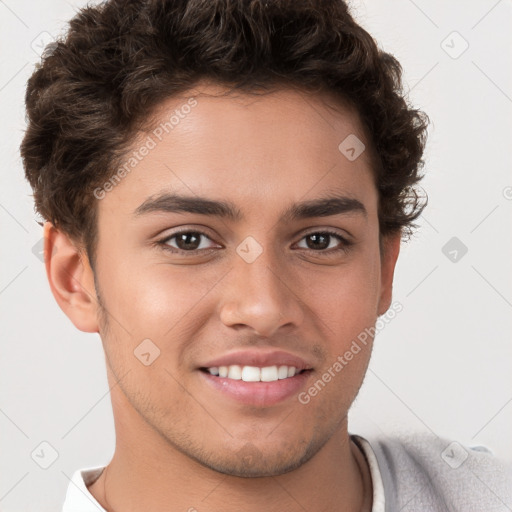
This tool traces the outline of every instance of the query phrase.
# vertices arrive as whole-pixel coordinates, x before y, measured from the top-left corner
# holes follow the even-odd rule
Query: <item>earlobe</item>
[[[381,265],[381,292],[378,309],[378,316],[382,315],[389,309],[392,300],[392,296],[394,272],[400,249],[401,237],[401,232],[397,232],[399,233],[386,236],[382,242]]]
[[[45,241],[44,248],[46,272],[51,290],[59,306],[78,329],[85,332],[99,332],[97,318],[98,305],[94,281],[94,276],[86,254],[78,247],[73,242],[68,236],[53,226],[49,221],[44,224],[44,237]]]

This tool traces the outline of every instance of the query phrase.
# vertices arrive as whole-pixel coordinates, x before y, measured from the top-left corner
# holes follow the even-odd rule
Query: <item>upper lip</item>
[[[303,359],[290,353],[283,351],[278,351],[245,350],[232,352],[211,360],[202,365],[201,368],[206,368],[235,365],[246,366],[264,367],[273,366],[293,366],[300,371],[313,368]]]

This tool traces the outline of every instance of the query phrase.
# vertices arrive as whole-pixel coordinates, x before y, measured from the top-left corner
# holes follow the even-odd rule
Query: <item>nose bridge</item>
[[[241,285],[246,287],[247,291],[256,297],[265,301],[277,301],[282,299],[283,292],[282,288],[286,273],[283,271],[281,262],[279,256],[272,250],[267,249],[250,262],[241,258],[235,263],[237,278]]]
[[[230,290],[221,310],[221,319],[228,326],[243,324],[253,329],[260,335],[269,336],[282,326],[289,324],[299,325],[302,319],[302,310],[291,285],[288,281],[287,273],[283,271],[283,260],[274,249],[265,247],[251,237],[247,237],[236,249],[236,254],[233,260],[233,269],[230,273]]]

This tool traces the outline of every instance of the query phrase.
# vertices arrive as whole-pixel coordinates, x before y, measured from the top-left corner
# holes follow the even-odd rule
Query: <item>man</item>
[[[391,308],[394,270],[401,244],[425,206],[413,187],[420,181],[427,117],[407,105],[402,96],[398,61],[379,50],[370,35],[355,23],[343,2],[264,0],[112,1],[82,10],[72,21],[66,37],[51,48],[29,81],[26,99],[29,124],[21,149],[27,177],[33,187],[37,209],[47,221],[44,228],[47,276],[56,301],[79,330],[100,333],[104,349],[116,430],[116,449],[110,465],[76,471],[66,497],[63,511],[263,511],[495,510],[512,505],[509,470],[487,452],[454,445],[446,455],[446,440],[416,436],[402,440],[366,439],[348,433],[347,414],[367,371],[377,319]]]

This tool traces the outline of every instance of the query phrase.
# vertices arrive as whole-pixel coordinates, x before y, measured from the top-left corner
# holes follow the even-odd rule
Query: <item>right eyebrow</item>
[[[156,212],[179,213],[184,212],[223,217],[227,218],[234,221],[239,221],[243,219],[241,211],[233,204],[229,202],[209,199],[195,196],[186,196],[168,193],[163,193],[156,196],[150,197],[139,206],[134,213],[137,216],[148,213]]]

